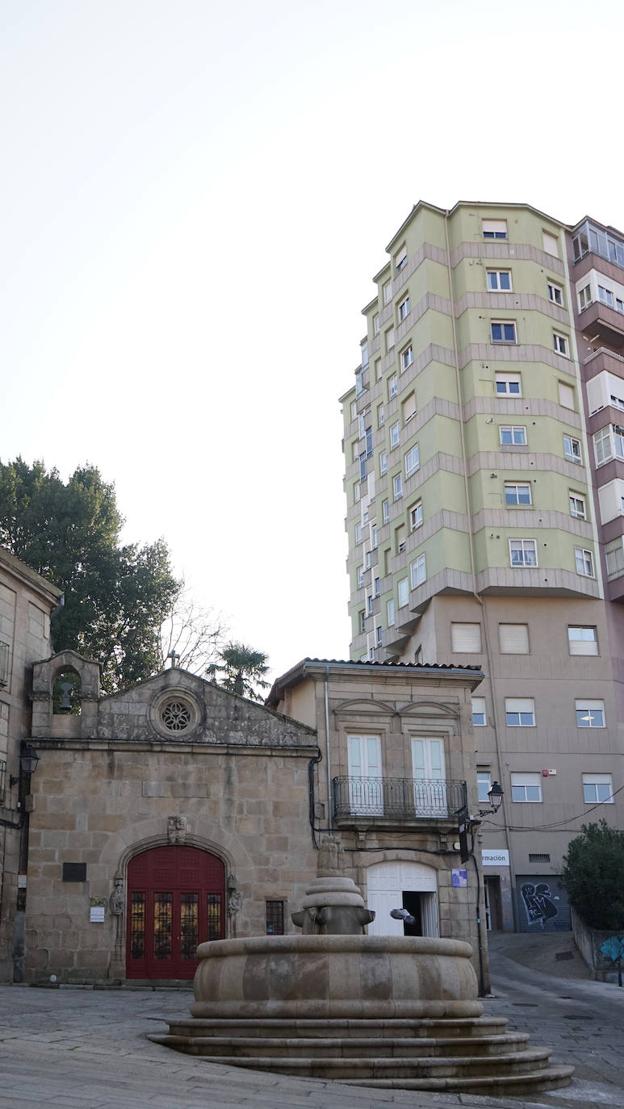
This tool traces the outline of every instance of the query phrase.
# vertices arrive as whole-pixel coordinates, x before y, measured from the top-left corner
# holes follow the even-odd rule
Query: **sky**
[[[268,653],[274,677],[305,656],[348,657],[349,637],[339,396],[352,385],[364,324],[360,310],[375,292],[370,278],[385,263],[384,247],[418,198],[449,208],[459,199],[525,201],[569,223],[586,214],[624,228],[620,140],[622,6],[603,0],[597,21],[585,2],[379,0],[237,0],[0,0],[0,220],[0,459],[42,459],[65,477],[87,461],[115,484],[127,541],[149,542],[163,536],[195,602],[224,615],[232,637]]]

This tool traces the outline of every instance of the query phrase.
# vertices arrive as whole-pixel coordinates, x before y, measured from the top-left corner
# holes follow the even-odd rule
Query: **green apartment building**
[[[536,931],[568,928],[569,910],[558,876],[568,842],[584,822],[602,817],[624,827],[622,756],[624,607],[624,235],[587,218],[572,228],[527,205],[459,202],[450,212],[420,201],[387,245],[388,263],[375,275],[376,295],[363,310],[367,326],[353,387],[343,397],[352,659],[373,662],[474,664],[487,676],[474,695],[472,720],[479,792],[485,806],[491,781],[500,781],[505,797],[499,814],[485,818],[480,830],[489,926]],[[446,765],[434,738],[429,752],[425,741],[413,777],[444,781]],[[383,759],[372,771],[383,778]]]

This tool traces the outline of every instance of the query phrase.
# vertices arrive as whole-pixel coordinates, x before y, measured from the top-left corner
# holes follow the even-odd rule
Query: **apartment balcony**
[[[587,338],[595,341],[599,341],[619,350],[624,349],[624,313],[602,301],[593,301],[579,313],[579,324]]]
[[[342,828],[358,828],[374,826],[381,828],[417,828],[443,823],[457,826],[459,813],[467,807],[467,787],[465,781],[440,779],[432,780],[400,778],[344,776],[333,779],[333,812],[336,825]]]

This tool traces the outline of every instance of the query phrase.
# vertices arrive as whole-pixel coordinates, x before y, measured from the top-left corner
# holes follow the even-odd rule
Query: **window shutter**
[[[412,392],[402,403],[403,421],[405,423],[413,417],[416,413],[416,400],[415,393]]]
[[[482,233],[501,234],[506,234],[507,228],[507,224],[506,220],[482,220]]]
[[[557,237],[545,231],[543,233],[543,248],[545,252],[554,256],[559,257],[559,246]]]
[[[477,623],[453,623],[451,627],[452,652],[456,653],[481,653],[481,626]]]
[[[560,382],[559,385],[559,401],[560,405],[569,409],[574,410],[575,404],[574,388],[564,383]]]
[[[520,654],[529,654],[529,648],[528,625],[522,624],[499,624],[499,641],[501,653]]]
[[[508,713],[534,713],[534,700],[531,698],[505,698],[505,711]]]

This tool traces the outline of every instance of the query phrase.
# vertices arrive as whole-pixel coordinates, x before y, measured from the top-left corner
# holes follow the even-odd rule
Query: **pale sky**
[[[66,477],[78,464],[93,463],[115,484],[128,540],[165,538],[197,601],[225,613],[233,636],[269,654],[274,677],[306,655],[348,657],[347,589],[339,395],[352,384],[363,329],[362,308],[374,293],[370,278],[385,261],[384,247],[419,197],[447,208],[459,199],[524,201],[571,223],[585,214],[624,228],[621,134],[622,5],[612,0],[603,3],[465,0],[332,0],[237,0],[0,0],[0,122],[2,233],[0,249],[1,459],[41,457]]]

